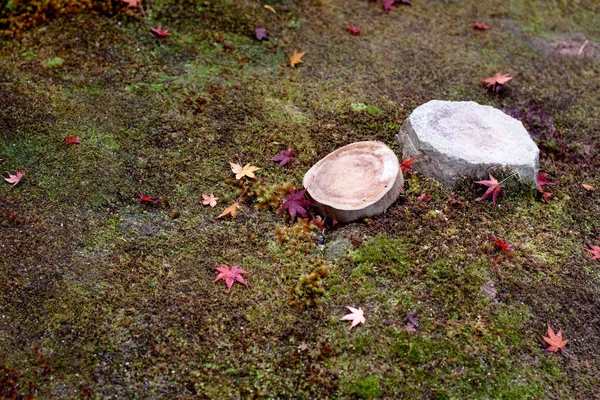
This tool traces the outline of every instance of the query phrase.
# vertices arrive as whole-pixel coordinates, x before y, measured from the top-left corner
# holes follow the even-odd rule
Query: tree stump
[[[402,191],[404,182],[398,159],[393,151],[382,142],[366,141],[351,144],[338,149],[328,155],[316,163],[304,176],[303,184],[310,196],[317,205],[322,215],[343,222],[349,222],[357,219],[376,215],[385,211],[398,197]]]

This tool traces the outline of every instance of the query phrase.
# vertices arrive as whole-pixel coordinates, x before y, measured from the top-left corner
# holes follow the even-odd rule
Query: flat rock
[[[483,106],[471,101],[459,102],[432,100],[416,108],[405,121],[396,138],[403,148],[403,156],[407,158],[419,156],[413,165],[414,169],[425,175],[437,178],[447,186],[452,187],[459,176],[487,178],[488,170],[494,167],[502,167],[518,172],[522,181],[537,182],[539,150],[531,138],[521,122],[490,106]]]

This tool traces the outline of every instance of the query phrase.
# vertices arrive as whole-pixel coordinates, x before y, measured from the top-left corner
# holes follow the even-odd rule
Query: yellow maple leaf
[[[236,217],[237,219],[237,208],[239,208],[239,204],[240,203],[236,202],[229,207],[228,207],[218,216],[215,218],[220,218],[229,214],[235,219]]]
[[[306,53],[306,51],[299,53],[298,53],[296,49],[294,49],[294,53],[290,58],[290,66],[295,69],[295,65],[303,62],[301,59]]]
[[[249,163],[242,167],[238,164],[230,162],[230,165],[233,173],[236,174],[236,179],[238,180],[245,176],[247,176],[251,178],[255,178],[254,171],[261,169],[257,167],[249,164]]]

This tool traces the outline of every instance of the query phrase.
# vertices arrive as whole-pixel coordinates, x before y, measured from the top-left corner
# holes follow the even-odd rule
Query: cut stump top
[[[383,143],[372,141],[364,141],[351,144],[338,149],[328,155],[316,163],[304,176],[303,184],[314,201],[321,206],[321,210],[325,215],[342,222],[377,214],[382,212],[393,203],[401,192],[403,181],[398,159],[393,151]]]

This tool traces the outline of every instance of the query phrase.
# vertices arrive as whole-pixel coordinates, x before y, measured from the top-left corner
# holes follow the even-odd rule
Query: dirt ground
[[[38,0],[25,7],[19,0],[0,1],[0,171],[26,171],[19,185],[0,184],[0,399],[139,398],[365,398],[546,398],[596,398],[600,388],[600,262],[583,248],[600,244],[600,5],[597,1],[495,0],[415,0],[387,13],[379,0],[271,0],[274,13],[256,1],[146,0],[142,11],[117,1]],[[497,205],[476,200],[485,190],[468,178],[451,190],[416,172],[406,172],[405,194],[381,216],[323,230],[305,219],[293,222],[277,209],[291,188],[301,189],[303,175],[317,160],[341,146],[360,140],[381,140],[403,158],[394,136],[411,110],[430,99],[471,100],[496,107],[521,120],[541,149],[540,169],[553,183],[549,205],[534,188],[514,182],[506,187]],[[236,282],[229,294],[223,282],[212,283],[221,264],[243,267],[248,288]],[[547,323],[569,340],[564,353],[544,352]],[[500,71],[515,77],[499,93],[487,92],[480,81]],[[235,181],[228,162],[258,165],[257,178]],[[350,306],[363,308],[367,322],[353,329],[340,320]],[[281,169],[270,158],[290,147],[297,158]],[[241,196],[238,218],[214,218]],[[294,50],[305,51],[303,63],[292,69],[287,60]],[[253,31],[259,23],[268,27],[269,40],[257,41]],[[202,192],[220,197],[215,209],[202,204]],[[515,249],[507,255],[491,239],[500,237]],[[419,326],[407,329],[406,315],[415,308]],[[160,25],[171,34],[157,39],[148,28]],[[489,31],[473,30],[474,21],[486,21]],[[364,28],[356,37],[347,30],[349,23]],[[64,138],[77,135],[82,143],[68,146]],[[416,200],[424,192],[433,196],[429,203]],[[156,203],[141,202],[140,194],[156,198]]]

